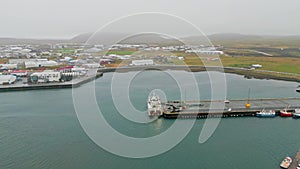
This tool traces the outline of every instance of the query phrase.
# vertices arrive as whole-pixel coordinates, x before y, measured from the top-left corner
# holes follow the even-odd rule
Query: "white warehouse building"
[[[16,80],[17,79],[16,76],[10,75],[0,75],[0,85],[2,85],[13,84]]]
[[[56,62],[51,60],[47,61],[49,60],[38,60],[36,61],[26,61],[25,63],[25,67],[28,68],[44,67],[49,67],[56,66],[59,64]]]
[[[50,71],[46,71],[42,72],[38,72],[31,74],[30,78],[32,82],[37,83],[54,82],[59,82],[61,78],[61,74],[60,72]]]
[[[132,61],[131,65],[134,66],[141,66],[150,65],[154,65],[154,61],[152,60],[132,60]]]
[[[17,69],[18,68],[17,64],[0,64],[1,69],[2,68],[11,69]]]

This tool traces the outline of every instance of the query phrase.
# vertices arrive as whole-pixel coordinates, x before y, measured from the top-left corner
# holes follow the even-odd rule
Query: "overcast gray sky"
[[[179,1],[173,0],[151,0],[146,1],[142,0],[0,0],[0,37],[35,38],[68,38],[83,33],[96,31],[100,27],[114,19],[131,14],[143,12],[160,12],[167,13],[181,17],[191,22],[208,34],[217,33],[269,34],[276,35],[300,35],[300,0],[183,0]]]

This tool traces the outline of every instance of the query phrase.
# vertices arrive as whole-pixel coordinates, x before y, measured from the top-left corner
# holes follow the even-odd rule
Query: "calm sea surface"
[[[245,118],[232,118],[222,119],[217,129],[211,138],[203,144],[198,144],[198,137],[205,121],[204,119],[196,120],[195,124],[185,139],[175,147],[166,153],[151,158],[137,159],[124,158],[112,154],[104,150],[91,141],[82,129],[75,112],[72,97],[72,89],[61,89],[57,90],[44,90],[0,93],[1,98],[0,105],[0,169],[10,168],[15,169],[19,168],[34,169],[48,168],[59,169],[92,169],[96,168],[107,169],[182,169],[186,168],[209,169],[276,169],[283,158],[288,155],[293,156],[300,147],[300,120],[277,117],[273,119]],[[111,94],[111,83],[112,73],[108,73],[95,81],[95,90],[98,103],[107,121],[117,130],[126,135],[136,137],[147,137],[156,135],[166,130],[173,124],[174,120],[159,119],[149,124],[140,124],[129,121],[120,115],[115,108]],[[267,98],[300,97],[299,93],[295,92],[298,83],[270,80],[245,79],[242,75],[227,74],[227,99],[248,98],[248,88],[251,88],[251,98]],[[154,89],[161,89],[169,100],[180,100],[180,91],[174,80],[164,72],[152,71],[147,71],[138,74],[132,81],[129,90],[130,100],[135,108],[142,111],[146,111],[146,102],[149,92]],[[201,99],[210,99],[210,84],[206,72],[194,73],[198,83]],[[187,93],[189,93],[189,82],[183,82],[186,87]],[[125,86],[121,80],[117,85],[121,88]],[[119,74],[125,77],[133,73],[133,72]],[[179,76],[183,76],[181,72],[173,72]],[[112,144],[117,140],[111,140]]]

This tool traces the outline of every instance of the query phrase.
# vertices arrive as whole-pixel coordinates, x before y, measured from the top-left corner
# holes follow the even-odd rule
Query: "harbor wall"
[[[157,70],[180,70],[192,72],[211,71],[216,71],[235,74],[242,75],[244,75],[246,79],[247,78],[266,79],[283,80],[285,81],[300,82],[300,74],[278,72],[263,70],[253,70],[244,68],[226,67],[204,66],[190,66],[170,65],[149,65],[145,66],[133,66],[119,67],[115,68],[115,67],[100,68],[98,71],[106,73],[107,72],[119,72],[119,73],[132,71],[136,71]]]
[[[77,81],[76,82],[72,82],[56,83],[35,84],[30,84],[19,86],[9,85],[0,87],[0,92],[15,91],[33,90],[50,89],[56,89],[69,88],[78,87],[88,82],[92,81],[96,78],[103,76],[103,72],[97,72],[96,76],[94,76],[82,77],[81,79],[77,79]]]

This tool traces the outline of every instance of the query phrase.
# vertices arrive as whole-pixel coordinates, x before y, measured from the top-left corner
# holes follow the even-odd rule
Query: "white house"
[[[49,67],[56,66],[59,64],[55,61],[50,60],[48,61],[38,62],[40,66],[41,65],[43,67]]]
[[[262,65],[258,64],[252,64],[252,67],[255,68],[262,68]]]
[[[178,57],[179,60],[184,60],[184,57]]]
[[[32,61],[26,61],[25,63],[25,67],[28,68],[32,68],[39,67],[37,63],[38,62]]]
[[[74,60],[70,57],[64,57],[64,59],[60,59],[61,62],[68,62],[72,60]]]
[[[132,61],[131,65],[134,66],[141,66],[150,65],[154,65],[154,61],[152,60],[132,60]]]

